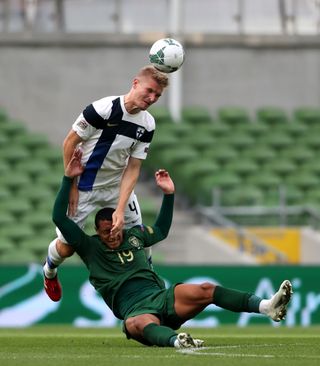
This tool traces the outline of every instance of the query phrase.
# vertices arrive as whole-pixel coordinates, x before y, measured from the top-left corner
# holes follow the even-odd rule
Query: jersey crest
[[[136,130],[136,136],[137,140],[141,140],[140,139],[143,135],[145,131],[145,128],[143,127],[138,127]]]
[[[140,243],[138,239],[134,236],[130,236],[128,239],[129,244],[136,248],[139,248],[140,247]]]

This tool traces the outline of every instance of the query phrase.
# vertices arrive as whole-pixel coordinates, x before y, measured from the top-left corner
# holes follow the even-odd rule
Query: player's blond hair
[[[169,82],[169,79],[167,74],[162,72],[158,70],[153,66],[151,65],[147,65],[140,69],[140,70],[137,75],[137,78],[142,77],[150,77],[154,79],[160,86],[164,88],[168,86]]]

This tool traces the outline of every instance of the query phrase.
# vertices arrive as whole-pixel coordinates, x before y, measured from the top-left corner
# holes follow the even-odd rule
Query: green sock
[[[152,345],[156,345],[161,347],[172,346],[172,342],[170,338],[175,337],[178,335],[170,328],[165,326],[161,326],[154,323],[149,323],[143,330],[143,337]]]
[[[259,305],[262,299],[250,293],[243,292],[236,290],[225,288],[220,286],[216,286],[214,293],[213,304],[214,304],[224,309],[229,310],[235,312],[252,312],[259,313]]]

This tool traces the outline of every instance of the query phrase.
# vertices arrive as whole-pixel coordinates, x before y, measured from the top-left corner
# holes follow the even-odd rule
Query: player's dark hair
[[[113,213],[115,210],[114,208],[106,207],[107,208],[103,208],[98,211],[95,216],[95,227],[98,228],[99,226],[99,222],[102,221],[106,220],[108,221],[112,221],[112,217]]]

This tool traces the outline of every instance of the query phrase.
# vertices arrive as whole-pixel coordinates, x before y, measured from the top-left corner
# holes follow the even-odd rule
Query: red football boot
[[[61,285],[58,279],[58,278],[57,274],[54,278],[50,279],[44,276],[44,287],[47,294],[52,301],[56,302],[60,300],[62,296],[62,290]]]

